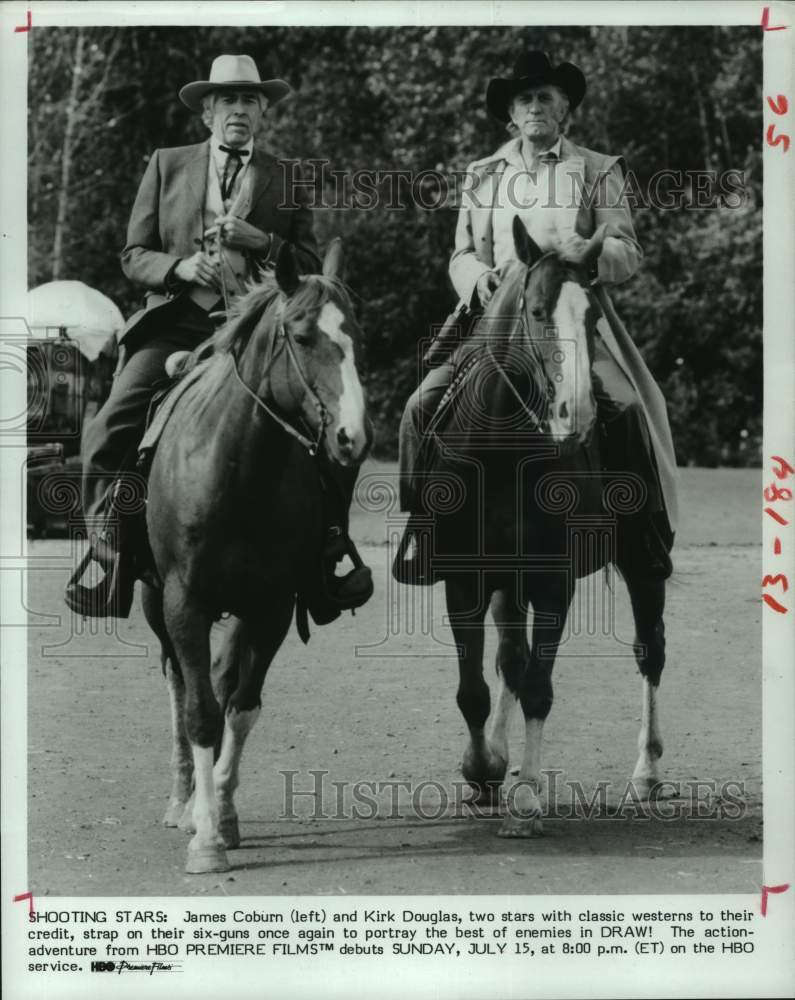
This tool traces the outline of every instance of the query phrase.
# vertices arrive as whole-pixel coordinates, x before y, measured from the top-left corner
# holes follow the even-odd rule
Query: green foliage
[[[118,262],[131,205],[148,157],[158,147],[201,141],[207,132],[175,96],[184,82],[205,77],[215,54],[244,51],[254,57],[263,75],[282,76],[296,88],[295,97],[274,109],[269,144],[274,153],[329,162],[330,169],[350,174],[356,170],[454,173],[503,142],[507,133],[484,110],[486,81],[509,72],[519,50],[533,47],[580,64],[588,79],[588,94],[568,134],[577,143],[625,157],[642,190],[657,170],[745,170],[746,198],[741,208],[637,208],[633,214],[647,261],[639,277],[615,292],[617,306],[666,394],[681,464],[755,464],[760,455],[762,391],[761,158],[761,33],[755,28],[426,28],[199,28],[83,29],[80,73],[76,75],[79,29],[33,28],[30,68],[30,284],[51,280],[57,255],[61,278],[78,278],[112,296],[127,314],[138,306],[141,293],[123,278]],[[317,229],[322,242],[340,234],[346,242],[348,273],[366,335],[361,359],[382,455],[394,454],[402,405],[416,384],[418,344],[455,304],[446,272],[456,223],[451,205],[418,206],[407,188],[398,208],[327,208],[317,211]],[[60,250],[56,254],[59,207],[63,212]],[[327,202],[336,194],[329,181],[323,193]]]

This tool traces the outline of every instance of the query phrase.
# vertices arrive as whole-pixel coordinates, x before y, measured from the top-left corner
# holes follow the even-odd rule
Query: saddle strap
[[[311,636],[308,621],[308,613],[307,604],[302,595],[299,595],[296,603],[296,628],[299,636],[304,644],[307,644]]]

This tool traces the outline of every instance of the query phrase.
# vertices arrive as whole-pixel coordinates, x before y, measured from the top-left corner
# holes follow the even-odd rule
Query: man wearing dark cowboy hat
[[[301,271],[316,272],[321,268],[311,215],[301,183],[294,183],[294,171],[255,144],[267,109],[290,93],[289,84],[279,79],[262,80],[253,59],[244,55],[221,55],[213,61],[209,79],[189,83],[180,90],[179,98],[191,110],[200,113],[211,134],[208,140],[196,145],[156,150],[150,159],[133,206],[121,261],[126,277],[146,289],[146,306],[129,320],[120,338],[127,359],[116,377],[109,398],[88,427],[83,439],[83,505],[89,526],[106,512],[109,492],[120,471],[133,469],[148,409],[157,384],[163,380],[165,361],[172,353],[194,349],[214,332],[212,317],[263,268],[274,262],[283,242],[291,244]],[[75,611],[83,615],[127,617],[131,604],[134,580],[122,561],[124,553],[112,530],[106,527],[66,590],[65,601]],[[346,579],[344,592],[334,594],[340,607],[359,607],[370,573],[364,568]],[[104,570],[104,578],[92,588],[79,581],[92,559]],[[333,551],[338,558],[349,541],[337,524]],[[329,591],[334,591],[333,559],[325,560]],[[353,491],[346,479],[344,494]]]
[[[621,197],[624,160],[575,145],[562,134],[569,116],[585,96],[586,82],[582,72],[570,62],[554,66],[543,52],[527,52],[517,59],[513,76],[490,80],[485,98],[490,114],[519,133],[492,155],[471,164],[458,222],[449,275],[462,303],[477,314],[485,307],[500,282],[502,269],[516,256],[511,227],[517,214],[542,250],[555,249],[563,260],[583,264],[598,241],[601,246],[593,286],[603,312],[598,322],[592,373],[600,420],[604,427],[603,460],[610,469],[633,472],[646,484],[647,504],[620,532],[630,566],[648,578],[666,579],[672,571],[670,556],[677,511],[675,458],[664,398],[611,304],[605,288],[628,280],[636,272],[642,257],[628,208]],[[454,373],[449,361],[432,370],[406,404],[400,430],[401,502],[403,509],[422,514],[416,481],[423,433]],[[397,574],[403,579],[424,584],[433,580],[424,546],[414,559],[405,560]],[[410,517],[402,551],[407,549],[415,530]]]

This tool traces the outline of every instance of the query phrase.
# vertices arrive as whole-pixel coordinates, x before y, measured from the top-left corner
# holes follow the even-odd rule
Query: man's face
[[[530,87],[518,93],[512,102],[509,111],[512,122],[516,125],[522,135],[535,143],[542,142],[554,142],[560,133],[560,128],[568,110],[568,103],[565,97],[556,87],[549,85]]]
[[[252,136],[256,135],[263,117],[265,101],[258,92],[249,90],[232,91],[217,91],[212,96],[212,104],[209,110],[207,123],[210,127],[213,135],[218,141],[233,148],[245,145]]]

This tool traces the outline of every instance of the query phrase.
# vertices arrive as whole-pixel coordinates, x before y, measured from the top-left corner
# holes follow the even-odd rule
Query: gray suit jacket
[[[137,344],[157,329],[158,324],[152,312],[169,305],[173,307],[181,296],[166,289],[166,277],[179,259],[189,257],[201,248],[204,229],[203,217],[210,150],[209,140],[200,144],[159,150],[152,155],[140,185],[132,210],[128,227],[126,245],[121,255],[122,268],[128,279],[146,288],[146,306],[129,320],[119,339],[126,338],[135,328]],[[251,260],[261,266],[275,259],[283,242],[287,241],[294,247],[300,270],[306,273],[318,272],[321,266],[301,167],[297,161],[279,160],[255,145],[248,170],[252,172],[252,197],[246,221],[274,237],[268,255]]]

